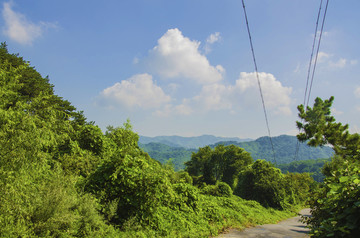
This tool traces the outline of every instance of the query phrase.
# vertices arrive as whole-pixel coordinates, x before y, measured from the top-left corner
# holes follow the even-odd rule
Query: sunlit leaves
[[[298,108],[299,110],[299,116],[305,123],[297,122],[299,128],[304,130],[297,137],[302,141],[309,140],[308,144],[312,146],[320,146],[331,143],[336,153],[332,161],[324,166],[323,172],[326,176],[324,183],[320,189],[314,193],[310,202],[313,217],[306,220],[311,227],[311,231],[315,237],[356,237],[360,235],[360,210],[358,205],[360,197],[359,175],[360,169],[360,134],[350,134],[348,130],[348,124],[344,125],[335,122],[335,118],[330,115],[331,106],[334,99],[333,97],[324,101],[319,98],[316,99],[313,107],[308,107],[306,112],[301,104]]]

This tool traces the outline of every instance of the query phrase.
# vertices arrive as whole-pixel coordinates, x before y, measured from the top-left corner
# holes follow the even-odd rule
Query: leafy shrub
[[[230,197],[233,193],[233,192],[231,188],[227,183],[223,182],[218,182],[214,185],[207,185],[201,189],[201,192],[204,194],[215,196],[226,197]]]
[[[313,199],[311,199],[310,204],[313,216],[306,221],[311,225],[312,233],[314,237],[356,237],[360,236],[360,165],[359,161],[351,162],[342,161],[341,165],[337,164],[337,170],[333,172],[331,176],[327,176],[322,187],[318,192],[313,194]]]
[[[174,201],[174,202],[178,207],[180,210],[185,211],[189,211],[190,208],[193,211],[197,211],[198,209],[199,192],[197,188],[189,184],[185,183],[179,183],[173,185],[174,190],[177,194],[178,195]]]
[[[235,190],[235,194],[245,199],[258,201],[261,204],[266,207],[271,207],[279,209],[283,209],[286,208],[285,199],[286,196],[284,175],[280,171],[280,170],[274,167],[268,162],[264,160],[257,160],[257,161],[240,174],[237,188]]]

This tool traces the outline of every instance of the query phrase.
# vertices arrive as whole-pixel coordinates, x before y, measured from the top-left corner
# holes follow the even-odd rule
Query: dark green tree
[[[301,122],[297,121],[297,126],[302,132],[297,135],[299,141],[303,142],[308,141],[308,145],[316,147],[317,146],[332,145],[337,155],[348,156],[353,156],[360,148],[360,135],[356,133],[351,135],[348,130],[348,124],[343,125],[342,123],[336,122],[335,118],[331,114],[331,107],[335,97],[330,97],[329,99],[324,101],[320,98],[316,98],[313,108],[309,107],[305,109],[303,105],[298,105],[299,115]]]
[[[19,100],[18,80],[21,76],[21,68],[28,66],[8,67],[5,63],[0,66],[0,202],[0,233],[2,237],[58,237],[66,234],[70,236],[106,236],[108,227],[98,212],[96,201],[91,195],[78,192],[76,187],[77,177],[68,175],[61,168],[54,158],[58,150],[58,146],[68,139],[71,128],[70,122],[58,116],[58,111],[52,107],[46,107],[45,111],[37,111],[40,113],[33,113],[33,108],[47,100],[48,96],[40,94],[32,99],[30,103]],[[40,115],[46,112],[46,119]]]
[[[266,207],[271,207],[279,209],[287,208],[286,199],[285,181],[284,176],[279,169],[274,167],[271,163],[264,160],[258,160],[250,166],[245,170],[240,173],[239,177],[239,181],[235,190],[234,193],[239,196],[246,199],[258,201],[261,204]]]
[[[334,98],[324,101],[320,98],[316,98],[313,108],[309,107],[305,110],[303,105],[298,106],[299,116],[303,122],[297,122],[298,127],[304,131],[298,135],[300,141],[309,140],[308,144],[311,146],[320,146],[328,144],[332,145],[336,153],[336,155],[330,163],[324,166],[323,170],[326,176],[323,186],[313,194],[310,204],[313,216],[307,220],[314,237],[356,237],[360,236],[360,152],[360,134],[349,134],[347,123],[344,125],[336,122],[334,117],[331,116],[331,108]]]
[[[236,184],[236,180],[238,175],[242,169],[253,162],[250,154],[243,149],[234,145],[225,146],[223,145],[219,145],[212,149],[208,146],[199,149],[198,153],[193,153],[191,160],[185,163],[186,167],[185,171],[194,177],[194,181],[199,183],[204,182],[208,184],[214,184],[218,181],[226,182],[229,186],[233,188]]]

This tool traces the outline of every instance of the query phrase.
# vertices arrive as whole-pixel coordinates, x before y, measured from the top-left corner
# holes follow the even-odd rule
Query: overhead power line
[[[317,49],[315,58],[313,66],[312,65],[315,46],[317,36],[318,32],[318,25],[322,7],[323,1],[324,0],[321,0],[320,3],[316,24],[314,38],[312,48],[312,50],[309,63],[305,91],[304,98],[304,102],[303,104],[306,112],[309,102],[312,88],[316,67],[317,61],[319,53],[320,45],[322,37],[325,20],[328,7],[329,0],[327,0],[323,16],[321,28],[317,45]],[[296,149],[295,154],[294,160],[296,160],[298,155],[299,147],[299,141],[297,141]],[[311,74],[310,86],[309,84],[310,74]],[[300,130],[299,128],[299,132],[300,134]],[[303,122],[303,120],[300,121]]]
[[[325,9],[323,17],[321,29],[318,42],[316,55],[314,64],[312,74],[311,83],[309,89],[308,97],[306,107],[306,109],[309,103],[311,92],[312,87],[314,78],[314,76],[316,68],[317,61],[320,47],[320,45],[322,37],[324,25],[326,17],[326,15],[328,7],[329,0],[327,0]]]
[[[268,119],[265,103],[262,91],[261,84],[259,77],[257,65],[255,56],[253,44],[248,21],[244,0],[242,0],[242,2],[246,23],[251,49],[253,60],[254,63],[256,76],[261,97],[262,104],[265,117],[266,124],[268,132],[269,138],[273,153],[274,161],[275,165],[276,163],[276,159],[274,147],[271,135]]]

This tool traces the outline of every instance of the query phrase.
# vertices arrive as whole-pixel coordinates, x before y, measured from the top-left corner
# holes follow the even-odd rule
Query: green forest
[[[139,137],[132,129],[130,121],[126,121],[121,127],[108,126],[104,133],[94,122],[88,121],[83,112],[76,109],[70,102],[55,94],[48,77],[42,77],[32,65],[17,54],[8,53],[6,43],[0,45],[0,225],[0,237],[206,237],[215,236],[230,227],[241,228],[267,223],[274,223],[294,215],[301,207],[310,206],[313,211],[313,217],[307,220],[313,234],[318,237],[332,236],[337,237],[359,235],[360,193],[359,161],[360,135],[348,133],[347,126],[336,122],[330,115],[331,99],[323,101],[318,98],[313,107],[306,110],[299,105],[299,116],[303,120],[296,125],[304,131],[297,137],[311,146],[333,145],[336,156],[323,167],[326,182],[319,184],[307,173],[283,173],[270,162],[260,159],[255,161],[250,153],[240,146],[219,144],[214,147],[206,146],[193,153],[184,170],[175,171],[171,163],[162,164],[148,155],[138,144]]]
[[[288,173],[286,172],[295,173],[310,173],[311,177],[313,177],[314,180],[318,182],[323,182],[325,176],[322,170],[325,164],[329,163],[331,160],[330,158],[326,159],[314,159],[310,160],[294,161],[288,164],[278,164],[276,167],[280,168],[283,173]]]
[[[274,149],[276,157],[276,167],[281,165],[302,160],[313,160],[325,158],[330,158],[334,153],[333,149],[329,146],[317,147],[310,147],[305,143],[299,143],[298,152],[295,159],[295,154],[297,146],[297,139],[295,136],[281,135],[282,136],[273,137],[272,140],[274,145]],[[195,147],[191,148],[187,148],[181,147],[176,144],[172,147],[169,140],[159,142],[139,143],[139,146],[153,158],[163,163],[167,163],[169,159],[170,159],[176,171],[185,169],[185,163],[191,159],[192,153],[199,151]],[[243,142],[229,141],[222,141],[209,145],[209,146],[213,148],[220,144],[225,145],[235,145],[244,149],[251,154],[251,157],[255,160],[260,159],[264,159],[268,161],[274,162],[274,156],[270,142],[269,137],[262,137],[252,141]],[[193,139],[182,138],[183,144],[188,144],[193,143]],[[312,169],[311,171],[303,170],[305,171],[296,170],[288,172],[316,172]],[[320,173],[320,165],[316,171]],[[147,141],[151,141],[149,138]]]

